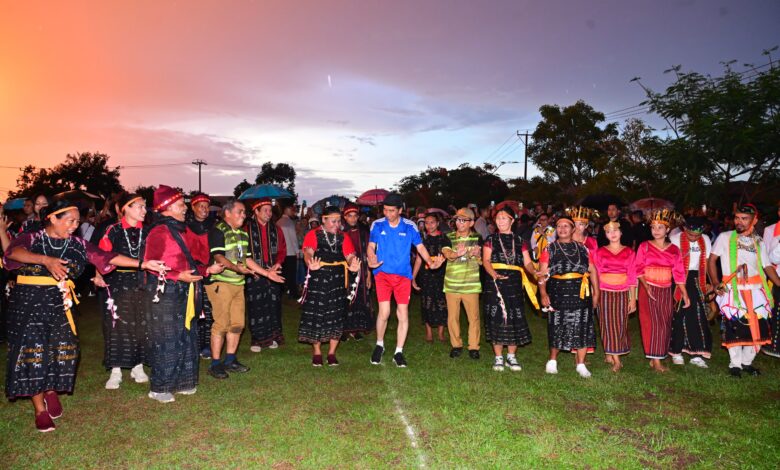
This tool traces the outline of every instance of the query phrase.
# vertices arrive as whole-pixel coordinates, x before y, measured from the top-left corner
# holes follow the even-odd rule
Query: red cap
[[[350,213],[358,213],[359,209],[357,205],[350,203],[346,203],[343,210],[343,215],[346,215]]]
[[[272,205],[272,200],[269,198],[262,198],[258,200],[251,206],[253,211],[265,205]]]
[[[153,207],[155,211],[161,212],[167,209],[172,204],[183,197],[182,193],[171,187],[165,185],[161,185],[154,191],[153,203]]]
[[[193,207],[196,203],[201,202],[206,202],[211,203],[210,199],[208,195],[204,193],[201,193],[194,195],[191,200],[191,204]]]

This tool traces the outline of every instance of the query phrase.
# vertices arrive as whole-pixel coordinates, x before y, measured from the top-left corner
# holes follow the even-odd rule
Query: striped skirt
[[[602,290],[599,303],[598,315],[600,326],[603,347],[606,354],[617,355],[622,355],[630,352],[630,338],[628,332],[628,316],[629,290],[617,291]]]
[[[667,355],[669,349],[671,336],[674,303],[673,298],[673,286],[663,287],[648,285],[646,290],[643,283],[639,286],[639,320],[643,345],[646,357],[650,359],[664,359]],[[648,290],[655,299],[651,300],[648,294]]]

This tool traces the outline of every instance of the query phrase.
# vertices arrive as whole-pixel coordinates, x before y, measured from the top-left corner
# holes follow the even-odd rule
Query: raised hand
[[[444,263],[444,259],[442,255],[437,255],[431,259],[432,263],[428,265],[430,269],[436,269],[440,267]]]
[[[319,270],[321,267],[321,259],[317,257],[312,256],[308,262],[307,264],[309,269],[309,270],[314,271]]]
[[[383,261],[378,261],[376,254],[373,254],[369,253],[368,256],[368,264],[369,268],[373,269],[377,268],[383,264]]]
[[[359,271],[360,269],[361,262],[360,261],[357,257],[354,257],[350,262],[348,268],[351,272],[355,273]]]

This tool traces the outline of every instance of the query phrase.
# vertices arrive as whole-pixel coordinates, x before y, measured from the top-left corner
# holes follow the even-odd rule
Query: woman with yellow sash
[[[81,275],[87,263],[94,264],[100,274],[107,274],[117,267],[163,270],[164,266],[158,261],[144,262],[103,250],[72,234],[79,228],[79,210],[74,203],[61,199],[41,211],[43,229],[35,233],[26,233],[15,239],[7,249],[4,260],[7,269],[17,271],[17,285],[12,292],[9,311],[13,323],[10,336],[6,382],[6,395],[11,398],[31,397],[35,413],[36,428],[43,433],[56,429],[53,420],[62,416],[62,407],[57,393],[73,393],[79,349],[71,307],[76,300],[73,280]]]
[[[576,371],[582,378],[589,378],[591,374],[585,364],[586,353],[593,351],[596,345],[593,312],[599,301],[599,291],[598,278],[594,264],[590,262],[588,250],[584,244],[573,241],[572,237],[575,225],[574,220],[568,214],[562,214],[556,222],[557,239],[547,247],[540,257],[540,271],[550,278],[540,283],[541,303],[547,309],[548,337],[550,356],[545,368],[547,373],[558,374],[557,359],[560,350],[570,351],[576,354]]]
[[[515,219],[515,212],[508,206],[504,206],[495,214],[495,221],[498,231],[488,236],[483,247],[483,265],[488,275],[492,278],[485,283],[483,293],[485,312],[485,327],[487,341],[492,344],[495,356],[493,371],[504,371],[505,364],[502,349],[507,348],[506,366],[513,371],[523,370],[516,357],[517,346],[525,346],[531,342],[531,335],[524,310],[526,295],[532,303],[536,303],[535,288],[535,271],[532,264],[527,243],[512,231],[512,225]]]
[[[681,217],[674,212],[664,209],[655,211],[651,214],[650,225],[653,240],[643,242],[638,246],[636,254],[636,271],[640,284],[638,297],[639,301],[639,317],[642,339],[646,357],[650,360],[650,367],[659,372],[665,372],[669,370],[660,362],[668,355],[671,339],[674,302],[674,290],[676,285],[680,292],[685,308],[691,306],[686,287],[686,275],[681,250],[671,243],[667,238],[671,224]]]

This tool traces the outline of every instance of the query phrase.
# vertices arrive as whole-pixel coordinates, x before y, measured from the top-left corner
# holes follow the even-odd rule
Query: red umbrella
[[[644,198],[633,202],[628,207],[633,211],[640,210],[647,213],[653,210],[660,209],[667,209],[671,210],[674,209],[674,204],[668,200],[657,198]]]
[[[358,205],[371,206],[378,206],[383,202],[389,191],[382,189],[374,189],[365,192],[358,197],[356,202]]]
[[[443,209],[435,208],[430,208],[425,211],[426,216],[428,214],[438,214],[442,216],[443,217],[447,217],[449,214],[445,211]]]
[[[496,205],[494,210],[497,211],[503,207],[508,206],[518,215],[524,210],[520,206],[520,202],[511,200],[507,200],[501,202]]]

